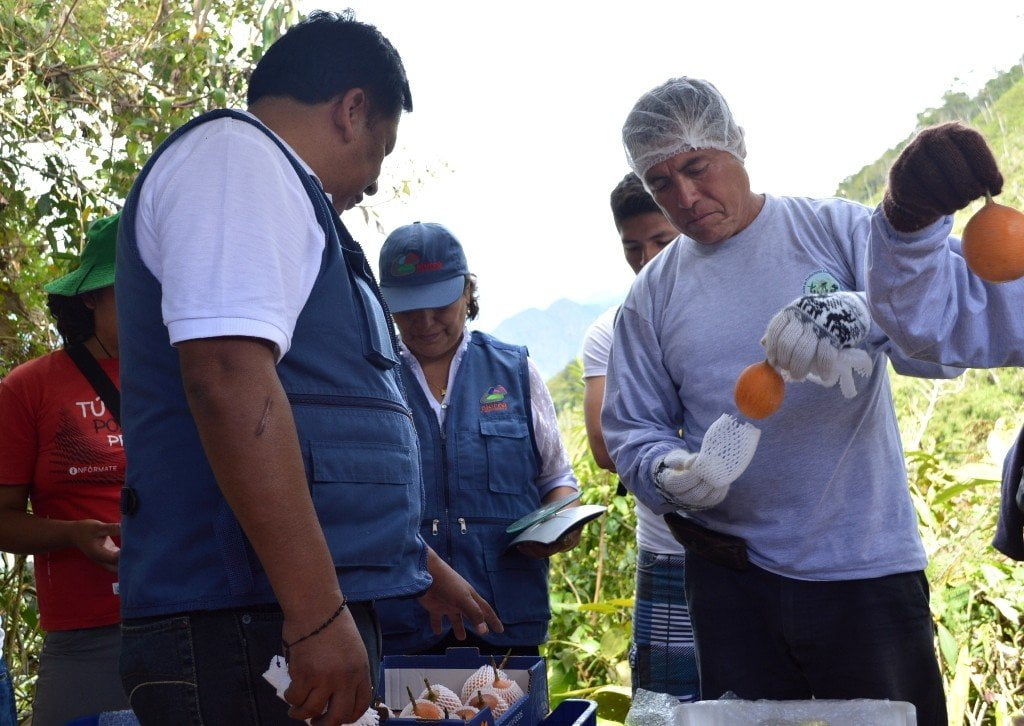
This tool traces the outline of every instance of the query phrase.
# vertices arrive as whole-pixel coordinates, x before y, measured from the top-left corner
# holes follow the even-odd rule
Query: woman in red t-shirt
[[[118,346],[114,291],[114,251],[119,213],[92,224],[78,269],[43,287],[65,348],[17,366],[0,384],[0,550],[33,556],[41,626],[45,633],[33,708],[33,726],[64,724],[75,717],[128,708],[117,669],[120,644],[118,597],[115,592],[120,525],[119,496],[124,476],[125,459],[118,420],[66,351],[74,345],[88,352],[116,386],[118,381]]]

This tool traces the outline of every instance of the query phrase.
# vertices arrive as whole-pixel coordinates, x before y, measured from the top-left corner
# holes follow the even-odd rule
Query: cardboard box
[[[380,683],[382,701],[396,713],[408,704],[407,687],[417,696],[425,689],[424,679],[447,686],[458,694],[467,678],[481,666],[491,664],[491,656],[481,656],[477,648],[450,648],[445,655],[385,656],[382,661]],[[525,695],[509,707],[497,720],[487,707],[467,723],[458,719],[448,719],[429,722],[441,726],[522,726],[539,726],[548,714],[548,699],[545,661],[536,656],[511,656],[502,670],[523,689]],[[394,717],[387,722],[394,726],[421,725],[426,722],[420,719]],[[495,657],[499,665],[504,658]]]

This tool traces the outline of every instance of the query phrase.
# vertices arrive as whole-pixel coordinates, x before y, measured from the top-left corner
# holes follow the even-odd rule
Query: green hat
[[[49,293],[71,297],[114,284],[115,268],[115,251],[118,223],[122,212],[118,212],[114,215],[96,220],[89,228],[86,234],[86,244],[81,256],[79,268],[47,284],[42,288]]]

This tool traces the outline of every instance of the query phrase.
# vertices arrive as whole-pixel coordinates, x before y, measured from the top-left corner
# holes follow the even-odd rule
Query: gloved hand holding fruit
[[[680,448],[669,452],[655,462],[653,474],[654,482],[659,491],[681,511],[695,511],[710,508],[724,500],[730,486],[746,469],[754,455],[761,431],[750,424],[740,422],[725,413],[707,429],[698,454]]]
[[[872,361],[867,352],[860,348],[870,329],[871,320],[865,303],[860,294],[844,291],[820,295],[809,295],[798,298],[777,313],[769,323],[761,342],[765,349],[767,361],[794,381],[809,379],[829,388],[839,382],[845,398],[852,398],[856,393],[853,371],[867,377],[872,371]]]
[[[996,195],[1002,190],[1003,180],[991,151],[980,133],[958,122],[950,122],[924,129],[903,150],[890,169],[888,186],[883,199],[883,211],[895,230],[907,233],[920,230],[942,217],[963,208],[970,202],[986,194]]]
[[[883,210],[894,230],[907,233],[918,231],[945,215],[953,213],[979,197],[986,197],[986,204],[971,217],[963,232],[963,254],[969,268],[979,277],[989,282],[1007,282],[1024,276],[1024,215],[1010,207],[994,202],[992,197],[1002,191],[1003,179],[992,153],[981,134],[957,122],[951,122],[925,129],[902,151],[890,170],[889,185],[883,200]]]

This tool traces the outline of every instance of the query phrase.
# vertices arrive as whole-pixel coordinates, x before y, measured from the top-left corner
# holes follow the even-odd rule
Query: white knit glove
[[[765,347],[767,360],[791,380],[798,381],[809,379],[828,388],[838,383],[845,398],[856,396],[853,371],[865,377],[871,374],[873,365],[869,354],[859,347],[866,337],[871,325],[870,315],[861,296],[851,292],[836,292],[822,295],[811,295],[800,297],[778,312],[770,321],[761,343]]]
[[[672,451],[657,460],[654,465],[654,482],[659,491],[680,510],[691,511],[706,509],[717,505],[725,498],[730,486],[745,470],[753,456],[760,438],[760,430],[749,423],[741,423],[728,414],[723,414],[708,429],[703,439],[700,451],[697,455],[680,448]]]

